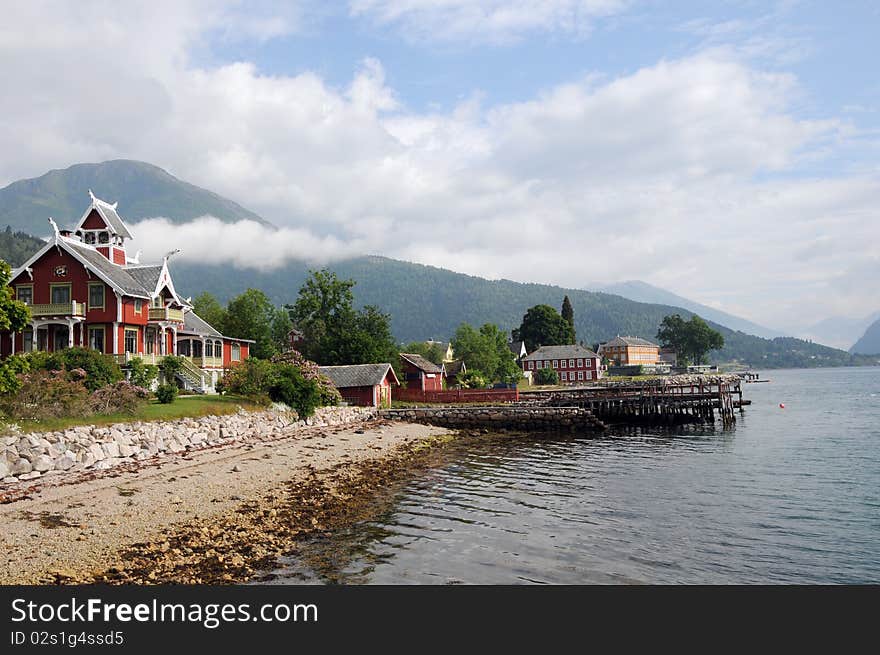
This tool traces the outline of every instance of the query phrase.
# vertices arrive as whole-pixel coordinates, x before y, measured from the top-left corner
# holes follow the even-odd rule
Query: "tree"
[[[699,316],[693,315],[689,321],[685,321],[679,314],[665,316],[657,333],[657,338],[662,346],[673,348],[676,352],[679,362],[684,365],[691,363],[699,364],[704,362],[709,351],[724,348],[724,338],[721,333],[713,329]]]
[[[251,339],[255,341],[250,350],[250,356],[267,360],[283,348],[289,329],[289,320],[284,312],[275,307],[263,291],[251,288],[229,301],[221,331],[228,336],[244,339]]]
[[[574,326],[567,321],[551,306],[542,304],[531,307],[523,317],[521,325],[514,333],[514,339],[525,341],[527,350],[531,352],[540,346],[551,345],[565,345],[575,343]]]
[[[295,304],[286,306],[292,321],[303,333],[304,339],[303,353],[307,358],[325,365],[377,363],[387,362],[397,365],[397,350],[390,326],[390,316],[375,306],[369,305],[357,312],[353,307],[354,298],[352,289],[356,283],[352,280],[341,280],[332,272],[324,269],[311,271],[310,276],[300,290]]]
[[[215,297],[210,292],[203,292],[194,299],[193,304],[193,311],[202,319],[215,328],[222,331],[224,327],[226,319],[226,311]]]
[[[562,318],[569,324],[571,331],[571,340],[569,343],[573,344],[576,343],[576,333],[574,325],[574,312],[569,298],[566,294],[564,298],[561,311]]]
[[[30,311],[24,303],[15,299],[13,289],[8,286],[11,280],[11,266],[5,261],[0,259],[0,331],[6,331],[19,332],[24,329],[30,321]]]
[[[543,368],[536,371],[534,375],[534,382],[538,385],[555,385],[559,383],[559,380],[557,372],[551,368]]]
[[[507,383],[514,383],[522,377],[521,371],[516,363],[514,354],[508,348],[506,335],[497,325],[488,323],[483,325],[479,330],[464,322],[459,326],[451,342],[456,355],[464,361],[469,370],[478,371],[491,381],[499,381]]]
[[[418,354],[422,356],[429,361],[439,366],[444,360],[447,351],[436,342],[429,343],[421,341],[416,341],[410,343],[405,346],[403,352]]]

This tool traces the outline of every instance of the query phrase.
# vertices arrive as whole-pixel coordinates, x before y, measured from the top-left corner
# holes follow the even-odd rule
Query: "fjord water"
[[[279,572],[279,581],[349,583],[880,583],[880,367],[851,369],[781,370],[761,373],[770,383],[744,385],[745,395],[753,401],[734,429],[692,429],[676,434],[653,432],[616,433],[601,437],[554,437],[487,440],[456,453],[444,466],[422,472],[400,489],[374,519],[310,544],[301,557]]]

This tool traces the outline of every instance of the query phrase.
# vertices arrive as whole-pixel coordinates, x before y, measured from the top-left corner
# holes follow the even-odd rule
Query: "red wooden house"
[[[404,380],[408,389],[418,389],[424,391],[441,391],[443,387],[443,378],[445,374],[443,366],[438,366],[418,354],[400,353],[400,357]]]
[[[166,354],[182,354],[188,359],[180,377],[185,387],[205,391],[212,390],[223,369],[248,356],[250,341],[225,337],[195,315],[189,302],[177,295],[168,266],[168,255],[159,263],[145,266],[127,254],[126,242],[133,237],[113,204],[106,203],[90,193],[91,203],[73,229],[60,230],[51,218],[54,234],[45,245],[23,265],[13,271],[10,284],[17,298],[30,306],[31,324],[20,333],[0,332],[0,352],[4,355],[35,350],[54,351],[73,346],[87,347],[116,356],[122,366],[135,357],[156,365]]]
[[[551,368],[557,372],[560,383],[570,385],[600,379],[602,372],[600,356],[591,350],[579,345],[558,345],[556,346],[543,346],[521,359],[523,371],[533,373],[544,368]]]
[[[350,404],[359,406],[390,407],[392,385],[399,385],[398,380],[391,365],[387,363],[375,364],[330,366],[319,367],[319,372],[329,378],[339,391],[343,399]]]

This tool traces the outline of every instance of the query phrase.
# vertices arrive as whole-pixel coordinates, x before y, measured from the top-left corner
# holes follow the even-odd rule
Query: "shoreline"
[[[454,437],[452,431],[431,426],[376,420],[345,425],[299,429],[269,442],[234,443],[222,448],[192,451],[138,470],[109,469],[92,478],[34,490],[29,496],[0,506],[4,560],[0,564],[0,584],[169,583],[243,583],[272,567],[278,558],[295,552],[297,539],[330,529],[357,516],[367,497],[406,472],[407,464]]]

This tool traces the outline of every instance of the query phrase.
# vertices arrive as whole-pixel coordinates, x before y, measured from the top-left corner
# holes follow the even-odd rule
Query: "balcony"
[[[64,316],[73,317],[85,317],[86,313],[85,303],[73,301],[65,303],[59,303],[37,304],[29,305],[32,318],[40,318]]]
[[[194,365],[200,368],[223,368],[223,362],[222,357],[201,357],[197,356],[195,357],[187,357]]]
[[[184,322],[184,314],[183,310],[160,307],[150,307],[149,310],[148,317],[150,321],[163,321]]]

